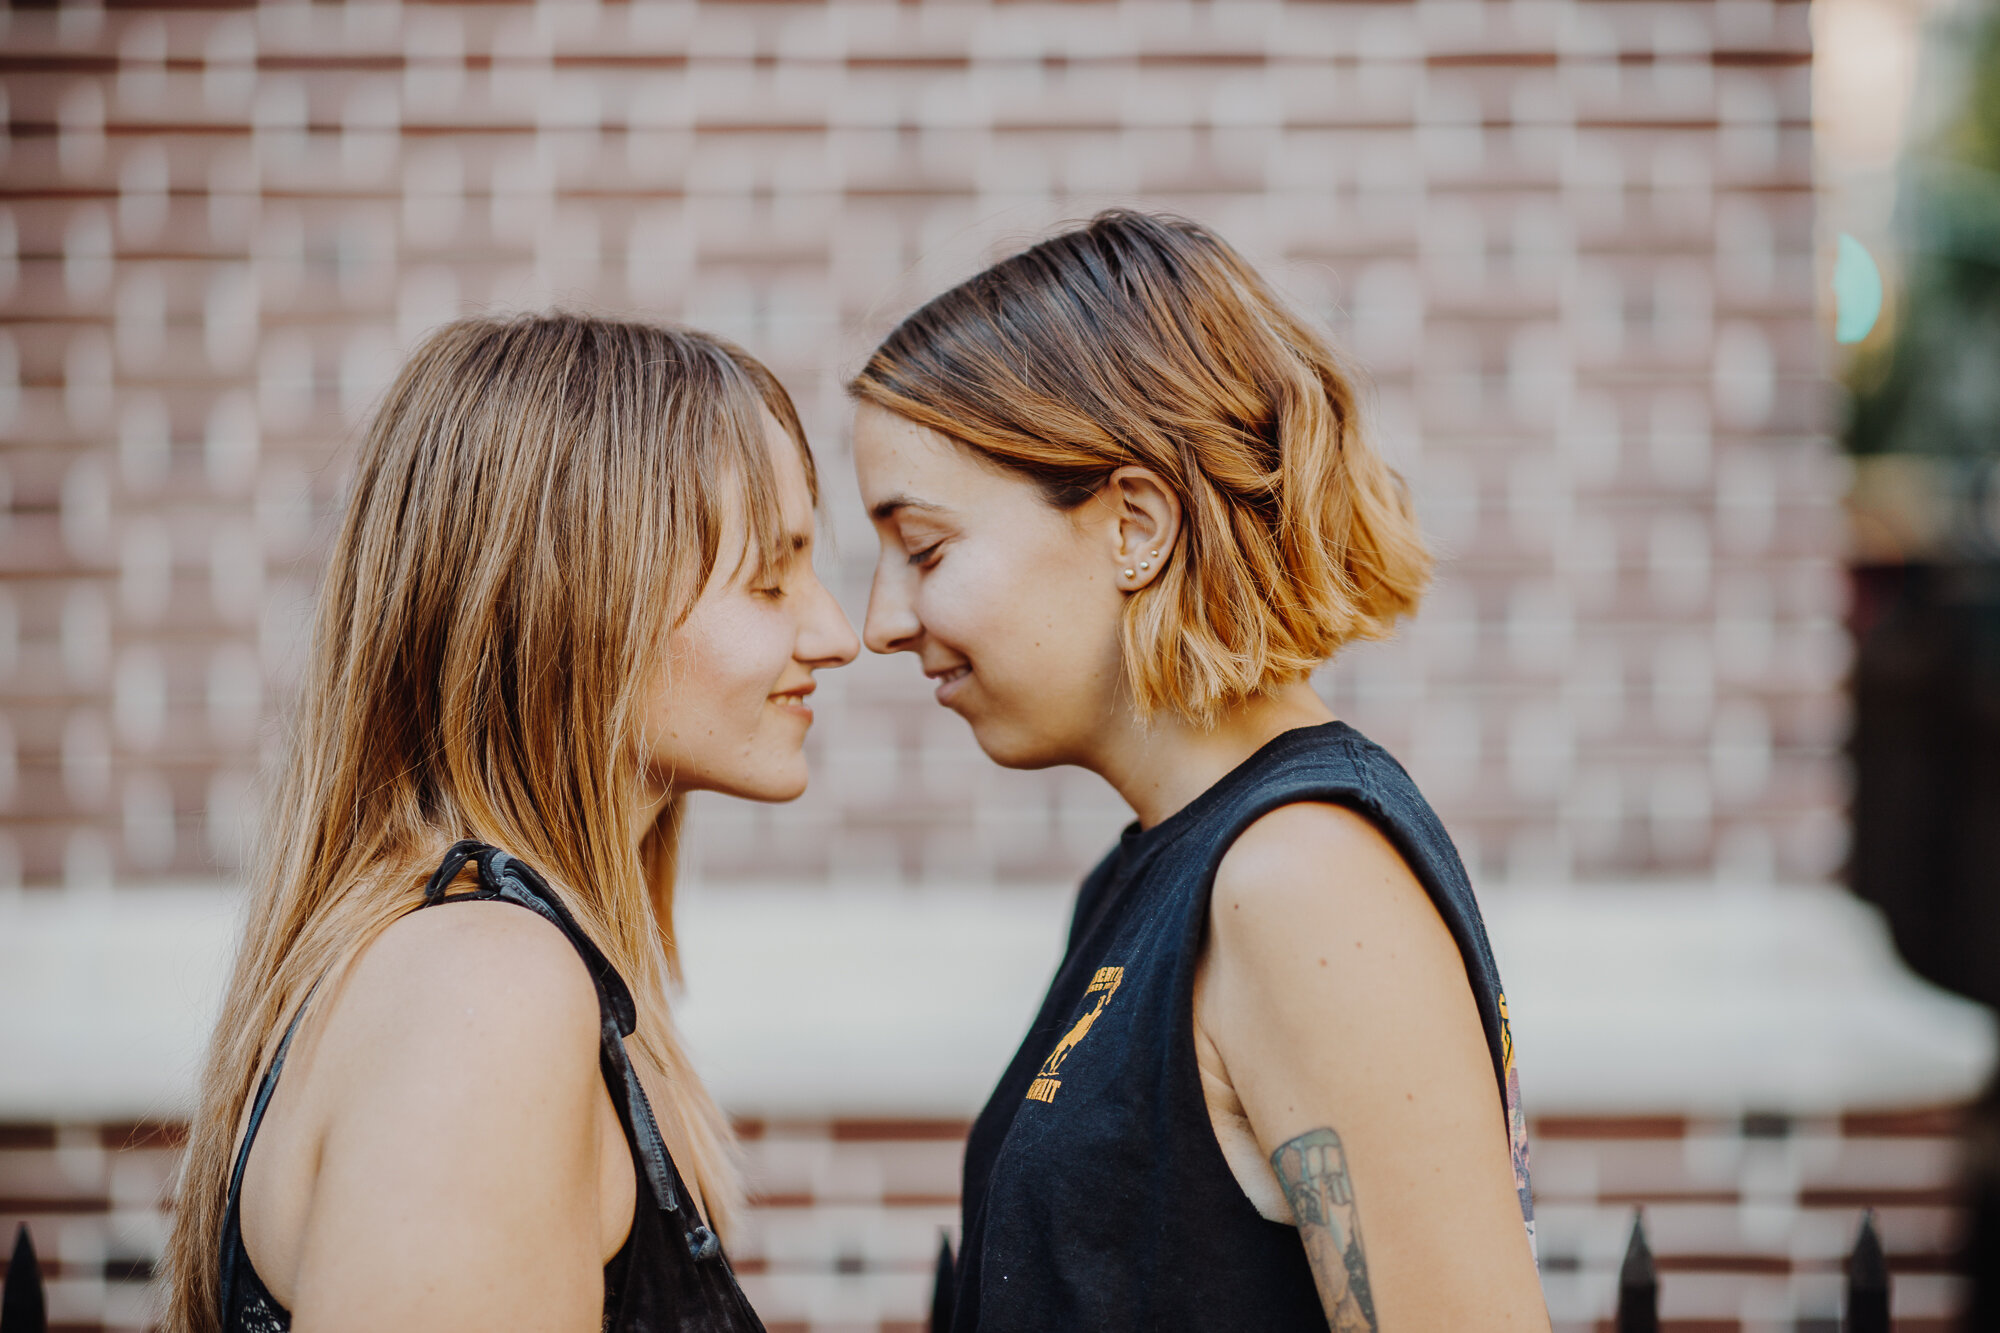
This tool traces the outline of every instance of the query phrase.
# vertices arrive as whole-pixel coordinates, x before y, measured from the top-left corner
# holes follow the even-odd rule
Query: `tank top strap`
[[[1408,818],[1385,789],[1376,765],[1389,757],[1381,752],[1358,751],[1359,734],[1338,722],[1284,732],[1211,791],[1217,805],[1201,822],[1210,823],[1213,858],[1218,862],[1242,832],[1262,817],[1283,806],[1303,802],[1326,802],[1353,807],[1399,844],[1408,840]]]
[[[232,1168],[226,1198],[223,1245],[220,1261],[219,1309],[228,1311],[237,1280],[238,1257],[244,1252],[240,1241],[229,1243],[239,1234],[241,1191],[248,1158],[275,1089],[289,1050],[320,981],[315,980],[289,1022],[266,1072],[260,1082]]]
[[[636,1005],[628,985],[542,877],[532,867],[492,845],[468,838],[452,845],[426,886],[423,907],[474,901],[505,901],[534,912],[561,931],[578,953],[594,981],[600,1003],[600,1064],[616,1110],[658,1210],[677,1216],[681,1234],[691,1256],[701,1261],[720,1254],[720,1241],[691,1208],[682,1208],[685,1190],[623,1040],[636,1029]],[[470,862],[477,871],[479,888],[456,894],[446,892]]]

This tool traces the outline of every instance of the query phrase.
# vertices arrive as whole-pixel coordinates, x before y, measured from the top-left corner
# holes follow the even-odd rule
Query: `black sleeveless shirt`
[[[598,995],[601,1020],[600,1066],[631,1151],[638,1183],[634,1218],[626,1242],[604,1268],[604,1333],[763,1333],[763,1326],[742,1293],[718,1240],[695,1213],[622,1042],[636,1027],[636,1008],[628,987],[535,870],[489,845],[467,840],[453,846],[426,887],[425,904],[502,900],[532,910],[564,933],[589,969]],[[300,1004],[259,1087],[229,1183],[219,1263],[223,1333],[283,1333],[291,1327],[291,1314],[273,1298],[250,1262],[240,1229],[240,1197],[245,1164],[307,1004]],[[480,876],[478,890],[447,896],[444,892],[470,860]]]
[[[1337,803],[1368,817],[1403,855],[1459,945],[1484,1027],[1508,1125],[1523,1215],[1533,1238],[1525,1134],[1500,983],[1475,898],[1449,837],[1400,764],[1351,728],[1338,722],[1283,733],[1179,812],[1146,831],[1134,825],[1081,886],[1064,959],[1036,1022],[970,1134],[965,1165],[961,1254],[953,1276],[942,1265],[934,1325],[945,1315],[951,1333],[1326,1331],[1327,1323],[1296,1227],[1264,1219],[1240,1188],[1216,1139],[1199,1077],[1193,1022],[1193,990],[1215,872],[1232,842],[1253,822],[1282,805],[1305,801]]]

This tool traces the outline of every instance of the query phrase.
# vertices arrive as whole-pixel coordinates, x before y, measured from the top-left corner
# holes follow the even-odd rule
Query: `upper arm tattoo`
[[[1339,1135],[1327,1127],[1306,1132],[1278,1147],[1270,1160],[1294,1214],[1333,1333],[1378,1333],[1352,1185]]]

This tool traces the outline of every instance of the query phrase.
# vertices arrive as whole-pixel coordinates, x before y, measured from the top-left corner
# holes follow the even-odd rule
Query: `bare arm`
[[[529,913],[503,903],[441,907],[399,923],[363,957],[329,1021],[320,1076],[333,1090],[291,1287],[297,1333],[443,1333],[497,1329],[595,1333],[602,1319],[602,1086],[597,1066],[598,1012],[594,987],[567,940]]]
[[[1337,1333],[1374,1333],[1378,1329],[1359,1227],[1358,1211],[1342,1144],[1332,1129],[1311,1129],[1272,1152],[1271,1161],[1293,1213],[1328,1315],[1330,1328]]]
[[[1396,851],[1366,819],[1336,806],[1285,806],[1254,825],[1231,850],[1218,874],[1196,1010],[1293,1211],[1332,1329],[1341,1333],[1441,1329],[1542,1330],[1548,1324],[1516,1197],[1498,1087],[1462,960],[1437,911]]]

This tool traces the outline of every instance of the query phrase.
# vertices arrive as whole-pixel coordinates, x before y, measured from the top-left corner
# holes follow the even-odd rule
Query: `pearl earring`
[[[1123,575],[1128,578],[1135,577],[1135,571],[1128,568],[1123,571]]]
[[[1151,566],[1149,562],[1143,561],[1139,565],[1140,570],[1149,570]]]

